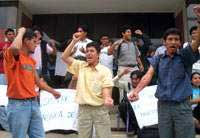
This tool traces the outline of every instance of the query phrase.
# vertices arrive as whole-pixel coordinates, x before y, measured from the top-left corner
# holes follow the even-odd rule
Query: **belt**
[[[13,98],[7,98],[10,100],[28,100],[37,101],[38,99],[38,97],[32,97],[30,98],[19,99]]]
[[[136,67],[138,65],[136,64],[132,65],[123,65],[126,67]]]

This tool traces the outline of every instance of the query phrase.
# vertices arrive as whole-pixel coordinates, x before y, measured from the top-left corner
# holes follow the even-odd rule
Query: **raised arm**
[[[61,57],[63,61],[69,65],[71,65],[73,60],[72,54],[71,54],[73,49],[75,45],[80,39],[80,35],[78,33],[74,33],[76,34],[73,34],[73,39],[72,40],[63,53]]]
[[[11,51],[13,55],[14,56],[18,56],[19,55],[19,51],[22,47],[22,43],[23,35],[25,34],[26,30],[23,26],[22,28],[19,28],[18,33],[16,37],[9,48]]]
[[[154,68],[151,66],[150,66],[147,72],[142,78],[138,85],[137,86],[134,90],[132,90],[128,96],[128,98],[130,101],[134,101],[138,100],[139,96],[138,98],[138,93],[145,87],[149,84],[154,74]]]
[[[191,46],[194,52],[197,52],[200,45],[200,4],[196,6],[193,8],[193,10],[194,12],[197,17],[197,25],[198,27],[197,32],[198,34],[197,33],[198,36],[196,40],[194,42],[193,40]]]

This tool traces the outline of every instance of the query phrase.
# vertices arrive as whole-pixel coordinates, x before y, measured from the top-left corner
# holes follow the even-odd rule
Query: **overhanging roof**
[[[134,13],[147,12],[174,12],[182,7],[184,0],[19,0],[33,15],[36,14],[54,14],[75,13],[131,13],[136,12]]]

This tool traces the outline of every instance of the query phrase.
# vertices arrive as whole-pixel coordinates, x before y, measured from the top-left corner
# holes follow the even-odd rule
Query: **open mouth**
[[[168,48],[175,49],[176,49],[176,46],[171,46]]]

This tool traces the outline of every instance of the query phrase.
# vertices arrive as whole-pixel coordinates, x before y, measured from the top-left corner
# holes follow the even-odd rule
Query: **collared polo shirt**
[[[87,62],[74,59],[72,63],[68,68],[69,69],[67,70],[73,74],[78,75],[78,78],[76,90],[77,90],[76,97],[75,99],[77,103],[82,105],[85,104],[95,106],[100,106],[104,104],[103,96],[102,93],[102,89],[104,88],[111,87],[114,85],[112,79],[112,75],[109,69],[106,67],[100,64],[97,64],[95,68],[90,68],[92,67],[88,66]]]

